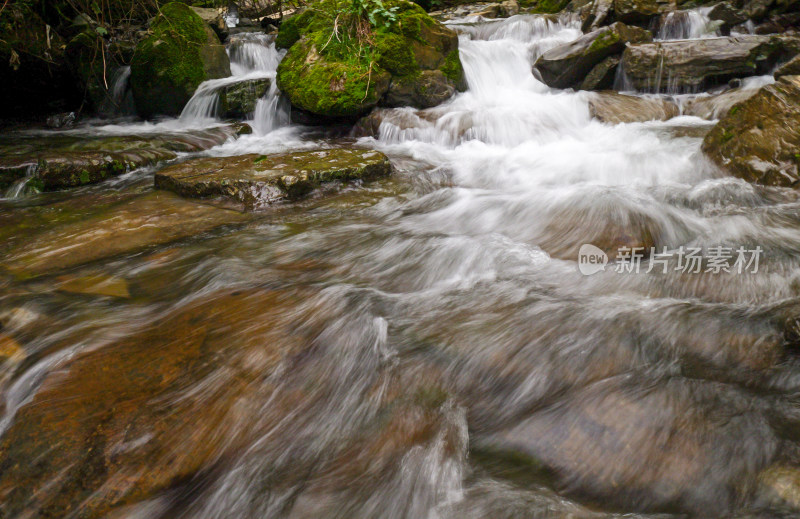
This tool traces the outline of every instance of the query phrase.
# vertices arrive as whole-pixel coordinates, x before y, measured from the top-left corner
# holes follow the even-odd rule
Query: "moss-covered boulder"
[[[610,26],[599,29],[583,36],[574,41],[549,50],[542,55],[535,63],[534,67],[546,85],[556,88],[575,88],[582,84],[587,75],[599,64],[609,57],[622,53],[628,43],[635,43],[652,41],[652,33],[641,28],[628,26],[618,21]]]
[[[295,107],[319,116],[354,118],[367,112],[377,105],[407,104],[418,107],[433,106],[450,97],[455,91],[466,87],[458,52],[458,38],[456,34],[426,14],[421,7],[405,0],[391,0],[383,4],[392,18],[373,22],[352,14],[348,22],[337,21],[336,35],[333,27],[338,13],[326,1],[291,18],[282,24],[275,44],[290,49],[278,68],[277,79],[279,87]],[[356,32],[348,32],[347,24],[356,24]]]
[[[732,108],[728,113],[708,134],[703,143],[703,150],[712,160],[735,176],[760,184],[797,187],[800,176],[800,76],[784,76],[777,83],[763,87],[757,94]]]
[[[280,200],[299,198],[308,194],[321,184],[337,181],[369,180],[390,174],[392,167],[387,157],[379,152],[370,150],[337,148],[317,151],[268,155],[246,155],[235,157],[199,158],[168,167],[155,174],[155,187],[173,191],[183,196],[194,198],[225,197],[244,204],[247,208],[259,208]]]
[[[199,84],[206,80],[230,76],[230,64],[226,53],[217,36],[200,17],[185,4],[174,2],[162,7],[159,15],[151,25],[151,34],[137,45],[131,65],[131,85],[138,112],[144,117],[151,117],[155,115],[179,115]]]

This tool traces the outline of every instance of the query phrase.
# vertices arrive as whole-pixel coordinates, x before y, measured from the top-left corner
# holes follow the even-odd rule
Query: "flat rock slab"
[[[62,223],[67,217],[54,214],[50,226],[42,225],[37,232],[30,233],[24,222],[19,223],[17,232],[28,232],[28,238],[17,245],[5,250],[0,249],[0,268],[24,279],[56,272],[87,263],[139,251],[151,247],[194,236],[224,225],[242,223],[250,220],[250,216],[244,213],[186,200],[169,193],[153,192],[97,210],[91,209],[85,214]]]
[[[317,151],[263,155],[254,154],[232,157],[201,158],[170,166],[156,173],[155,184],[156,188],[166,189],[191,198],[225,197],[244,204],[248,208],[259,208],[278,201],[297,199],[308,194],[321,184],[336,181],[368,180],[389,175],[392,169],[389,159],[382,153],[372,150],[339,148]]]
[[[47,191],[92,184],[137,168],[154,165],[159,162],[173,160],[182,152],[198,152],[220,145],[241,131],[237,124],[188,132],[143,134],[139,135],[109,135],[99,136],[51,134],[27,136],[13,136],[0,147],[0,189],[7,187],[15,181],[28,175],[34,175],[30,182],[39,189]]]

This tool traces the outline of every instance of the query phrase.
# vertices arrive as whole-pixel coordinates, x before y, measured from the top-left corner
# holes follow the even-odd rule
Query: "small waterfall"
[[[36,164],[31,164],[27,169],[24,176],[13,183],[3,194],[2,198],[11,199],[20,198],[25,195],[28,190],[28,182],[34,175],[38,167]]]
[[[210,80],[201,84],[183,110],[179,119],[185,124],[194,124],[221,116],[219,94],[220,90],[242,82],[260,79],[271,79],[271,84],[266,97],[257,101],[254,117],[254,129],[259,133],[265,133],[277,127],[288,123],[288,117],[278,113],[280,110],[279,93],[275,84],[276,69],[286,51],[277,50],[274,44],[274,37],[258,33],[243,33],[232,38],[227,50],[231,63],[232,77]]]
[[[258,33],[243,33],[232,37],[227,49],[231,64],[232,76],[243,76],[255,71],[270,72],[275,72],[285,52],[277,49],[274,44],[274,36]]]
[[[266,97],[260,99],[257,103],[252,126],[255,133],[259,135],[264,135],[274,130],[290,123],[290,110],[287,102],[280,96],[277,88],[277,84],[273,81]]]
[[[100,109],[101,114],[108,116],[128,115],[132,115],[136,113],[132,92],[130,88],[130,80],[131,70],[130,66],[121,66],[115,70],[111,78],[111,84],[107,96]]]
[[[661,16],[656,38],[658,40],[668,40],[691,39],[706,38],[719,36],[719,29],[720,23],[709,18],[710,8],[700,8],[698,9],[673,11]]]

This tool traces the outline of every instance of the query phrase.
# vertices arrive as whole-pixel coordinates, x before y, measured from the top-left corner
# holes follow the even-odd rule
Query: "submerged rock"
[[[185,200],[170,193],[155,192],[95,209],[87,204],[61,212],[45,206],[39,216],[42,224],[34,229],[30,229],[32,217],[26,217],[15,223],[4,223],[4,232],[14,234],[25,234],[26,240],[3,247],[0,268],[22,278],[26,278],[56,272],[93,261],[139,251],[148,247],[165,244],[175,240],[192,237],[220,226],[245,222],[250,218],[242,213]]]
[[[28,404],[16,411],[13,422],[0,441],[0,491],[3,495],[2,513],[10,517],[60,517],[65,510],[85,519],[108,517],[122,506],[158,497],[160,492],[180,486],[244,447],[247,436],[252,443],[254,430],[243,420],[267,408],[277,423],[294,408],[269,397],[275,390],[263,381],[276,371],[285,357],[301,353],[308,342],[290,327],[286,311],[298,303],[298,296],[289,292],[250,289],[219,291],[193,301],[150,322],[140,322],[136,331],[99,348],[74,354],[57,369],[43,375],[41,386]]]
[[[217,36],[197,14],[184,4],[173,2],[162,7],[159,15],[151,25],[151,34],[137,45],[131,65],[131,86],[139,115],[147,118],[157,115],[178,115],[200,84],[206,80],[231,76],[229,59]]]
[[[759,36],[738,36],[732,37],[668,41],[630,45],[623,54],[622,66],[633,87],[640,91],[661,92],[695,91],[702,88],[726,83],[729,79],[765,74],[786,52],[796,52],[791,42],[777,37]]]
[[[210,158],[199,158],[168,167],[156,173],[155,184],[157,188],[170,190],[187,197],[197,198],[212,197],[227,197],[252,208],[258,208],[283,199],[296,199],[309,193],[321,184],[336,181],[368,180],[390,174],[392,167],[387,157],[378,151],[340,148],[327,150],[269,155],[246,155],[234,157]]]
[[[631,27],[619,22],[611,25],[585,35],[574,41],[549,50],[539,57],[534,66],[540,75],[544,83],[555,88],[573,88],[579,86],[594,67],[610,56],[620,54],[625,48],[628,43],[647,42],[653,40],[650,32],[637,27]]]
[[[795,187],[800,179],[800,96],[800,76],[783,76],[777,83],[763,87],[752,97],[733,107],[705,138],[702,149],[712,160],[732,174],[749,181],[767,185]]]
[[[356,118],[380,104],[408,103],[414,106],[425,107],[441,102],[458,89],[465,88],[463,71],[458,54],[458,38],[456,33],[430,17],[417,5],[405,0],[392,0],[385,5],[395,13],[397,20],[378,30],[370,27],[371,48],[375,51],[374,58],[363,54],[363,45],[351,35],[342,35],[341,39],[332,37],[333,30],[332,21],[316,11],[308,10],[287,20],[281,27],[276,43],[280,47],[289,47],[289,51],[278,67],[277,76],[278,86],[294,106],[309,113],[326,117]]]
[[[565,491],[633,511],[679,511],[703,515],[709,510],[731,511],[737,504],[739,492],[753,484],[760,470],[769,464],[779,445],[764,416],[756,413],[745,395],[732,389],[723,390],[717,383],[674,377],[656,385],[638,385],[623,377],[616,377],[565,395],[554,405],[536,412],[516,425],[472,442],[473,449],[506,459],[512,468],[535,473],[548,470]]]
[[[601,121],[614,124],[653,121],[665,121],[680,114],[680,110],[677,104],[672,100],[659,97],[644,97],[620,94],[612,91],[593,92],[588,102],[591,116]]]

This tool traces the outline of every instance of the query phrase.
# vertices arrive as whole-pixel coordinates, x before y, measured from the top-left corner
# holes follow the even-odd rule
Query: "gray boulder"
[[[619,21],[609,26],[602,28],[585,35],[570,43],[548,50],[537,60],[534,67],[546,85],[556,88],[571,88],[578,87],[594,67],[610,56],[617,55],[623,51],[628,43],[652,42],[652,33],[641,28],[628,26]]]
[[[705,87],[723,84],[733,78],[766,74],[780,58],[793,51],[787,40],[776,37],[749,35],[743,36],[688,40],[681,40],[631,45],[626,48],[623,54],[622,65],[629,81],[638,91],[659,92],[675,92],[696,91]]]

